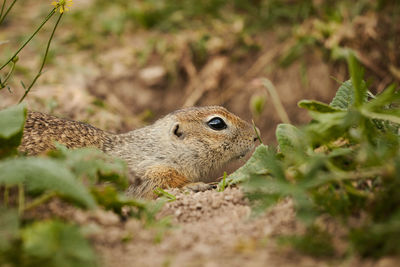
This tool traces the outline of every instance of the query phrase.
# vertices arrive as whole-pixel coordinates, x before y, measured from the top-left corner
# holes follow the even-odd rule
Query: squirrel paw
[[[214,184],[209,184],[201,182],[197,182],[195,183],[190,183],[184,186],[183,189],[186,191],[198,192],[202,192],[208,190],[215,189],[217,186]]]

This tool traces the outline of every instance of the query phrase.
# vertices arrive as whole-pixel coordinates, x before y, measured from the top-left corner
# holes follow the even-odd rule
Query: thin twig
[[[18,183],[18,211],[19,215],[23,215],[22,214],[24,210],[25,200],[24,186],[23,183]]]
[[[161,197],[163,196],[167,198],[169,203],[170,202],[171,202],[176,200],[176,196],[167,192],[161,188],[157,187],[159,188],[155,188],[157,189],[153,191],[157,194],[157,195]]]
[[[275,87],[269,79],[263,78],[263,84],[268,91],[271,97],[275,108],[281,121],[285,123],[290,124],[290,121],[285,109],[280,99]]]
[[[12,8],[14,4],[15,4],[17,0],[14,0],[8,8],[5,13],[4,16],[0,16],[0,24],[2,23],[5,18]],[[5,3],[6,1],[4,0],[1,12],[2,15],[4,9]]]
[[[10,186],[6,185],[4,187],[4,203],[5,207],[7,207],[9,202],[9,187]]]
[[[6,0],[3,0],[3,2],[0,13],[0,19],[2,17],[4,10],[6,2]]]
[[[46,202],[55,196],[56,196],[56,193],[54,192],[51,192],[44,194],[28,204],[26,206],[24,209],[24,211],[26,211],[30,209],[34,208]]]
[[[12,73],[14,72],[16,64],[15,62],[12,62],[12,65],[10,70],[6,76],[3,81],[0,81],[0,90],[6,87],[6,83],[9,78],[10,78]]]
[[[37,74],[34,78],[32,82],[27,89],[26,89],[24,94],[19,101],[19,103],[21,103],[29,92],[37,80],[42,74],[42,71],[44,67],[47,57],[51,42],[55,33],[57,27],[64,13],[60,13],[52,32],[48,42],[47,45],[44,57],[40,68]]]
[[[52,16],[55,13],[56,9],[54,8],[48,15],[42,23],[36,30],[20,48],[15,52],[13,56],[11,56],[9,60],[4,63],[0,68],[0,70],[1,70],[13,60],[20,52],[32,39],[40,30],[45,24]]]

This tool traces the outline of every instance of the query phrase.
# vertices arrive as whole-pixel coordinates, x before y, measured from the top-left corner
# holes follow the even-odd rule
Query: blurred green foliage
[[[375,96],[369,93],[366,84],[362,79],[363,71],[351,53],[348,62],[352,80],[344,82],[330,105],[315,101],[300,101],[299,106],[308,109],[313,120],[301,129],[289,124],[282,124],[277,127],[276,134],[279,145],[278,150],[261,145],[256,150],[248,163],[227,178],[229,184],[242,183],[247,195],[254,205],[256,210],[262,210],[287,197],[293,198],[298,217],[309,227],[304,236],[285,238],[291,241],[295,247],[309,254],[334,255],[333,249],[328,246],[330,242],[324,245],[329,238],[330,233],[316,229],[315,221],[320,215],[327,214],[334,220],[340,221],[349,232],[348,239],[355,251],[366,257],[378,257],[399,253],[400,215],[400,138],[399,132],[400,120],[400,94],[395,85],[390,86],[380,94]],[[362,220],[358,226],[348,226],[348,220],[362,215],[366,215],[366,219]]]
[[[278,239],[279,243],[284,245],[287,244],[291,245],[303,253],[313,256],[318,257],[331,257],[335,255],[335,250],[332,243],[332,236],[328,233],[314,225],[306,229],[304,236],[298,236],[294,235],[290,236],[283,236]]]
[[[356,16],[372,10],[378,11],[387,7],[397,6],[394,1],[387,0],[375,1],[368,0],[348,1],[343,0],[337,1],[320,1],[304,0],[300,1],[284,0],[253,0],[249,1],[231,0],[207,0],[203,1],[183,0],[174,1],[170,0],[117,1],[95,0],[89,7],[76,10],[72,15],[72,19],[76,19],[81,25],[87,26],[95,32],[106,34],[121,34],[128,27],[142,27],[146,29],[157,29],[163,31],[173,31],[204,26],[210,24],[215,19],[230,22],[236,17],[241,17],[245,19],[245,28],[266,28],[278,25],[290,25],[298,23],[312,16],[319,17],[324,20],[340,22],[347,18]],[[82,30],[88,29],[83,27]]]
[[[57,149],[39,157],[21,155],[17,150],[21,140],[27,112],[24,105],[17,105],[0,111],[0,198],[0,265],[15,266],[37,266],[45,264],[47,266],[97,266],[98,262],[88,242],[82,234],[80,227],[68,222],[60,222],[55,219],[42,221],[38,220],[28,220],[23,216],[28,210],[32,210],[53,198],[58,197],[78,207],[91,208],[102,207],[113,211],[122,217],[131,216],[142,220],[146,225],[157,226],[160,233],[159,237],[169,223],[166,219],[158,221],[154,218],[162,206],[163,201],[149,202],[135,200],[126,196],[125,191],[129,184],[126,175],[126,167],[124,162],[106,155],[100,151],[90,148],[69,150],[58,144]],[[125,214],[122,207],[127,207]]]
[[[3,266],[15,266],[22,267],[45,266],[53,267],[58,266],[98,266],[98,261],[95,256],[94,252],[89,243],[82,234],[81,229],[77,226],[55,220],[36,222],[22,228],[18,234],[21,238],[12,240],[11,244],[12,248],[5,250],[0,249],[0,264]]]

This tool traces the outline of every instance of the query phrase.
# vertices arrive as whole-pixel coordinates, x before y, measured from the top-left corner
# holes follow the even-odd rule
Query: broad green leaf
[[[361,108],[361,112],[363,115],[372,119],[376,119],[389,121],[398,124],[400,124],[400,110],[383,110],[379,112],[376,112],[368,110],[363,108],[362,110]]]
[[[340,111],[340,108],[337,108],[333,106],[330,106],[324,103],[314,100],[302,100],[298,102],[298,106],[302,108],[306,109],[310,111],[314,111],[323,113],[327,113]]]
[[[20,144],[22,138],[24,125],[26,117],[26,109],[24,105],[17,105],[0,111],[0,158],[8,155],[14,152]]]
[[[67,167],[78,177],[86,176],[93,184],[100,181],[111,182],[117,185],[121,189],[126,189],[128,186],[128,180],[126,177],[126,164],[121,160],[110,156],[97,149],[91,148],[85,148],[69,150],[64,146],[60,145],[56,145],[57,150],[51,152],[49,155],[59,160]]]
[[[27,227],[22,230],[23,252],[35,262],[37,266],[60,267],[76,267],[97,266],[95,255],[89,243],[82,235],[78,227],[76,226],[57,221],[47,221],[43,222],[37,222]]]
[[[365,108],[369,110],[375,110],[381,108],[383,108],[392,103],[395,101],[400,99],[400,93],[396,91],[396,85],[392,84],[380,94],[376,96],[376,98],[371,100],[370,102],[365,105]]]
[[[276,158],[275,153],[266,146],[264,145],[259,145],[256,149],[251,158],[247,161],[245,165],[240,168],[230,175],[229,175],[225,182],[229,185],[240,183],[248,180],[253,176],[265,175],[269,173],[278,179],[283,180],[285,179],[283,168]]]
[[[354,88],[351,80],[346,80],[348,81],[343,82],[336,93],[335,97],[333,99],[329,105],[334,108],[342,110],[346,110],[354,104]],[[367,102],[368,95],[367,92],[367,87],[365,81],[361,81],[361,86],[363,89],[364,93],[363,98],[363,102]]]
[[[304,137],[302,133],[299,129],[292,125],[288,124],[279,124],[277,127],[276,132],[276,136],[281,152],[286,155],[290,153],[293,153],[299,150],[302,151],[306,150],[305,149],[304,142]]]
[[[311,117],[317,121],[309,124],[306,129],[307,133],[310,137],[316,138],[320,138],[320,142],[331,140],[329,139],[340,137],[346,129],[352,125],[352,121],[349,120],[354,119],[354,120],[358,119],[354,116],[352,116],[347,112],[341,111],[343,112],[327,113],[310,112]]]
[[[268,173],[268,169],[267,171],[264,161],[264,157],[265,159],[267,152],[268,154],[268,150],[267,146],[261,144],[257,147],[255,151],[251,157],[246,163],[246,164],[237,170],[226,178],[226,185],[230,185],[240,183],[245,181],[249,179],[249,174],[252,173],[256,173],[260,175]],[[221,182],[219,186],[221,187],[222,186]]]
[[[21,104],[22,105],[18,105],[10,107],[0,111],[0,138],[4,139],[8,139],[22,132],[23,130],[25,120],[27,111],[26,110],[25,106]]]
[[[37,191],[53,191],[66,198],[73,200],[86,207],[91,208],[95,207],[95,202],[90,194],[86,189],[74,176],[66,166],[52,159],[36,158],[30,157],[28,158],[18,158],[5,160],[0,162],[0,184],[11,185],[15,185],[19,183],[26,183],[28,190]]]
[[[353,103],[354,99],[354,93],[352,85],[351,80],[349,80],[342,83],[342,84],[339,88],[330,104],[331,107],[340,109],[345,110],[349,108]]]

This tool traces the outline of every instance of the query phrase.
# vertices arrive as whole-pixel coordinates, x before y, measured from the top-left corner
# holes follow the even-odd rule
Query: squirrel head
[[[184,161],[184,164],[189,165],[188,160],[191,160],[193,165],[193,171],[200,170],[199,175],[207,175],[207,173],[224,165],[232,160],[240,158],[246,155],[254,146],[257,139],[257,135],[252,125],[220,106],[207,106],[205,107],[195,107],[178,110],[168,115],[171,123],[169,134],[172,146],[176,147],[181,155],[177,155],[180,162]],[[198,175],[191,173],[192,177]]]

